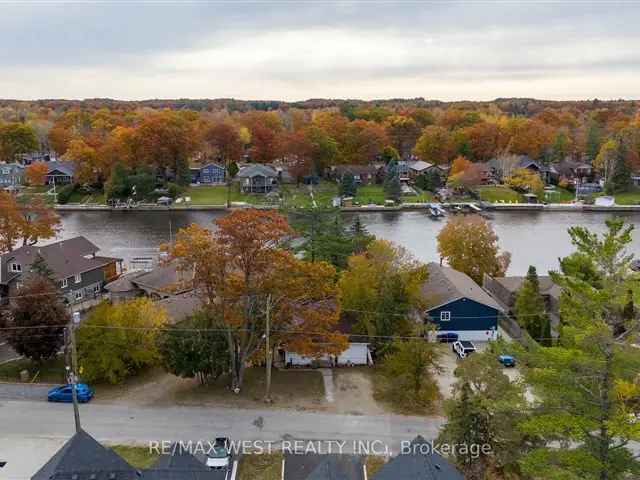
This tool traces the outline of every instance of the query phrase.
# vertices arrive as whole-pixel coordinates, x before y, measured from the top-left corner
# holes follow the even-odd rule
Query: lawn
[[[431,192],[420,190],[418,187],[414,186],[412,187],[419,193],[416,195],[403,195],[401,200],[405,203],[423,203],[432,202],[434,198]]]
[[[615,195],[615,200],[616,204],[621,205],[633,205],[640,204],[640,190],[635,190],[630,192],[620,193]]]
[[[521,194],[506,186],[480,186],[477,190],[481,200],[494,203],[497,202],[520,202],[522,198]]]
[[[4,381],[17,382],[21,381],[20,376],[21,371],[25,370],[29,371],[30,381],[46,383],[64,383],[65,379],[65,365],[64,358],[61,356],[53,360],[46,361],[39,365],[37,363],[27,359],[20,359],[8,362],[0,365],[0,381]]]
[[[556,187],[554,191],[547,191],[545,194],[545,200],[549,203],[571,203],[575,198],[575,193],[571,192],[568,190],[558,187]]]
[[[148,468],[158,459],[158,454],[149,450],[149,447],[125,445],[115,445],[109,447],[114,451],[132,466],[138,469]]]
[[[214,404],[243,405],[249,407],[264,406],[265,384],[265,367],[260,367],[246,368],[243,388],[239,394],[234,394],[229,388],[230,382],[228,376],[224,375],[208,384],[176,393],[175,399],[178,404],[196,404],[200,405],[210,403]],[[313,370],[300,370],[292,369],[284,370],[272,369],[272,380],[271,393],[274,407],[288,407],[300,409],[313,409],[324,404],[325,398],[324,386],[321,373]]]
[[[256,454],[244,455],[240,458],[238,472],[238,480],[281,480],[282,476],[282,461],[283,455],[279,452],[275,452],[270,454]]]
[[[386,197],[383,185],[364,185],[358,187],[356,193],[354,200],[357,204],[366,205],[371,204],[384,205]]]

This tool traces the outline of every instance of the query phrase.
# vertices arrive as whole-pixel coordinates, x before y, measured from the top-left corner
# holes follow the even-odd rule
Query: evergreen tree
[[[401,198],[401,185],[399,176],[398,165],[396,161],[392,159],[387,165],[386,169],[386,173],[384,183],[384,187],[385,193],[387,198],[395,202],[399,202]]]
[[[339,192],[341,196],[350,197],[355,196],[357,191],[357,187],[354,176],[349,172],[345,172],[347,173],[343,174],[339,188]]]
[[[352,238],[353,246],[353,253],[358,254],[364,252],[367,248],[370,243],[375,239],[375,236],[370,234],[367,230],[365,225],[361,221],[360,217],[357,214],[351,227],[350,232]]]
[[[532,440],[518,430],[517,426],[525,417],[526,401],[524,395],[524,386],[520,383],[511,381],[499,363],[493,351],[474,354],[459,365],[455,372],[457,380],[453,388],[453,397],[444,403],[447,421],[441,432],[437,442],[453,445],[489,445],[491,450],[476,456],[471,452],[463,449],[456,450],[453,458],[468,480],[484,480],[488,472],[497,471],[501,473],[497,478],[508,478],[506,473],[518,473],[517,459],[530,448]]]
[[[545,311],[545,304],[544,299],[540,293],[539,280],[535,266],[530,266],[525,279],[517,294],[515,306],[515,312],[519,322],[537,342],[543,345],[551,345],[550,330],[550,323],[549,318]]]
[[[629,265],[633,258],[626,250],[631,241],[632,226],[625,227],[622,219],[607,220],[608,231],[602,237],[582,227],[569,228],[570,236],[579,253],[590,259],[599,279],[597,287],[577,276],[551,272],[552,278],[567,293],[561,297],[560,312],[564,322],[562,336],[557,346],[533,349],[523,355],[525,379],[536,393],[537,407],[521,425],[523,431],[540,438],[546,443],[528,454],[522,461],[523,472],[533,478],[603,480],[620,480],[632,477],[640,472],[640,463],[629,447],[629,442],[638,439],[638,429],[629,418],[635,410],[632,402],[640,396],[637,373],[640,369],[640,356],[631,344],[633,336],[627,334],[638,326],[624,317],[624,306],[629,289],[636,291],[638,287],[633,275],[629,275]]]
[[[30,270],[32,274],[49,279],[51,282],[55,282],[55,275],[52,269],[48,265],[40,253],[38,252],[35,259],[30,266]]]
[[[601,126],[595,119],[590,120],[587,128],[586,151],[588,157],[591,162],[595,160],[600,150],[601,145],[603,141],[603,132]]]
[[[606,188],[608,194],[612,194],[625,192],[631,189],[632,186],[631,173],[630,169],[627,163],[626,155],[627,151],[624,141],[618,141],[618,147],[616,153],[614,168],[613,173],[609,178]]]

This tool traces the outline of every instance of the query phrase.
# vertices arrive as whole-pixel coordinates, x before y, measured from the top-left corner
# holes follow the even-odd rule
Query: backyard
[[[477,190],[481,200],[494,203],[499,202],[505,202],[509,203],[520,202],[522,201],[522,195],[514,190],[506,186],[498,185],[496,186],[480,186]]]

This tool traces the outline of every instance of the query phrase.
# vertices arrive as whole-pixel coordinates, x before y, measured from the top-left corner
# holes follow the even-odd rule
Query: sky
[[[369,99],[422,97],[443,100],[489,100],[501,97],[530,97],[548,99],[640,99],[640,1],[621,2],[489,1],[366,1],[286,1],[272,2],[138,1],[10,2],[0,0],[0,98],[24,99],[53,98],[75,99],[105,97],[129,100],[156,98],[225,98],[297,101],[312,98],[350,98]]]

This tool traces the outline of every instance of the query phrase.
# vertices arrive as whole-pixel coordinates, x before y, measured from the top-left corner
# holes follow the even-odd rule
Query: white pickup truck
[[[476,352],[476,348],[474,344],[470,341],[455,341],[452,346],[452,350],[457,354],[460,359],[466,358],[469,354]]]

